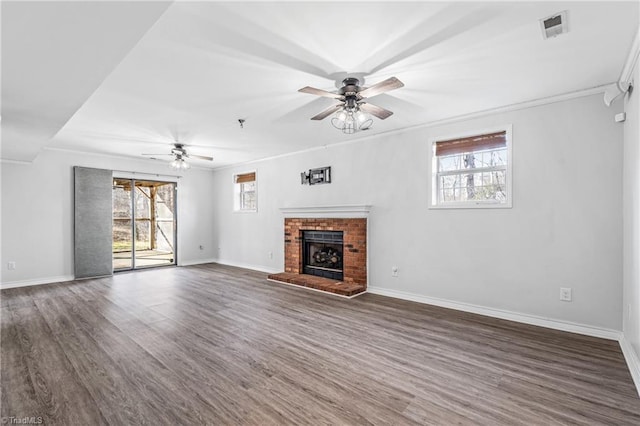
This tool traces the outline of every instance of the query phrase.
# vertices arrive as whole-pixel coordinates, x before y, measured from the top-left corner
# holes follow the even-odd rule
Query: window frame
[[[429,149],[430,163],[429,161],[431,184],[431,193],[429,199],[429,209],[501,209],[513,207],[513,161],[512,124],[493,127],[454,134],[445,134],[435,137],[429,138]],[[436,154],[436,143],[449,140],[485,135],[505,131],[507,154],[507,160],[505,180],[506,191],[506,202],[500,203],[488,200],[482,201],[471,201],[443,202],[439,201],[438,168],[438,157]],[[488,171],[487,167],[480,171]]]
[[[233,190],[233,209],[234,213],[256,213],[258,210],[258,178],[256,170],[252,170],[248,171],[236,173],[232,174]],[[242,183],[236,182],[238,176],[254,173],[255,179],[253,182],[255,183],[255,188],[253,192],[255,195],[255,208],[242,208],[242,195],[247,192],[242,191]]]

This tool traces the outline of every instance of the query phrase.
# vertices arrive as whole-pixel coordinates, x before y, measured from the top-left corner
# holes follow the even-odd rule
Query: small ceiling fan
[[[213,161],[213,157],[197,155],[188,154],[185,148],[184,144],[175,142],[173,146],[170,153],[155,154],[147,153],[141,154],[144,156],[156,157],[157,156],[173,156],[174,158],[170,164],[172,168],[180,170],[185,170],[190,168],[190,165],[184,159],[191,158],[195,158],[204,160],[209,161]]]
[[[311,118],[311,120],[321,120],[336,112],[332,122],[333,126],[347,133],[353,133],[359,130],[368,130],[373,122],[369,114],[383,120],[391,116],[393,112],[369,103],[365,99],[405,86],[402,82],[395,77],[391,77],[368,88],[361,87],[358,78],[348,77],[342,81],[343,86],[335,93],[307,86],[299,89],[299,92],[337,99],[339,103],[328,108]]]

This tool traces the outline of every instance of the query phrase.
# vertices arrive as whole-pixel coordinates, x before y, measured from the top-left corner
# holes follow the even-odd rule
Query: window
[[[497,131],[485,132],[459,138],[433,141],[432,146],[432,207],[511,207],[511,127]]]
[[[234,211],[244,211],[253,212],[257,211],[256,179],[256,172],[249,172],[251,173],[238,174],[234,176]]]

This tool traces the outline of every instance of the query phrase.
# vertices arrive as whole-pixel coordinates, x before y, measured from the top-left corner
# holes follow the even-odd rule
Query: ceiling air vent
[[[550,16],[546,18],[540,20],[541,27],[544,39],[552,38],[564,33],[568,32],[567,11],[563,11],[556,14]]]

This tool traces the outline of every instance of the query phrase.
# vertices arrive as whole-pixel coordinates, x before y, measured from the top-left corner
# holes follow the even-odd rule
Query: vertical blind
[[[468,137],[436,142],[436,156],[444,156],[476,151],[493,149],[506,147],[506,131],[502,131],[493,133],[473,136]]]
[[[74,170],[74,271],[76,279],[111,275],[113,271],[112,260],[112,187],[113,183],[111,170],[96,169],[76,166]]]

